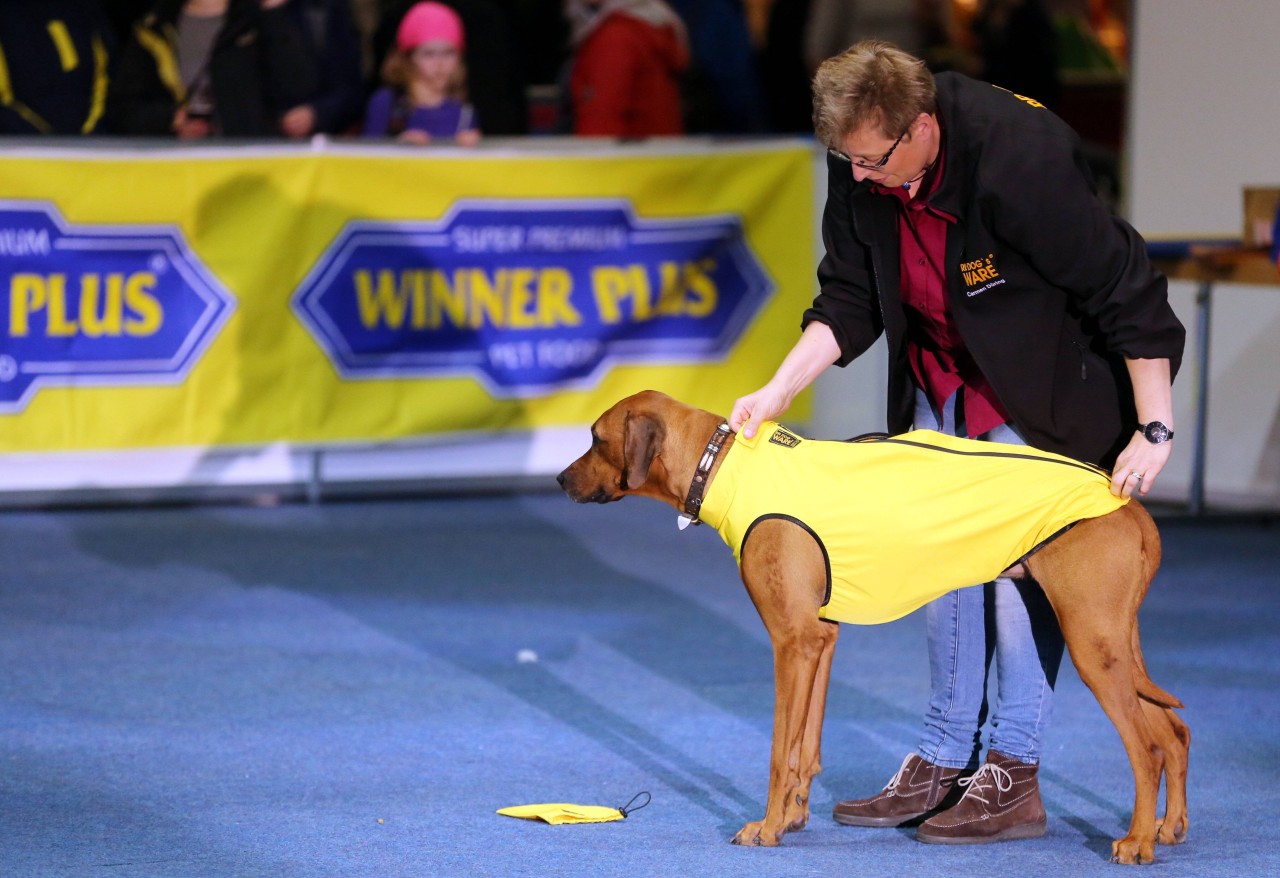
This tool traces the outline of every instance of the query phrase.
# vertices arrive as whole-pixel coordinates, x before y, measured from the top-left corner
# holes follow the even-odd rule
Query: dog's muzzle
[[[567,496],[575,502],[584,504],[589,503],[602,504],[620,500],[622,495],[611,492],[604,486],[597,486],[593,492],[583,494],[570,483],[569,470],[566,469],[556,477],[558,483]]]

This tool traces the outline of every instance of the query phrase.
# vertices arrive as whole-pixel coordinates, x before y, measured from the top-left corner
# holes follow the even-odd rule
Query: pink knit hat
[[[397,32],[397,44],[400,49],[407,52],[428,41],[443,41],[451,44],[459,51],[463,50],[464,36],[462,22],[456,12],[445,4],[429,2],[420,2],[411,7],[402,19]]]

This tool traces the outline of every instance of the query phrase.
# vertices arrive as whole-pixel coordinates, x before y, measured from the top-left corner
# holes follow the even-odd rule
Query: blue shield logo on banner
[[[182,381],[234,309],[234,298],[201,264],[176,228],[144,226],[68,226],[52,205],[35,202],[0,202],[0,280],[7,292],[7,314],[0,340],[0,412],[21,412],[41,385],[98,386]]]
[[[612,363],[688,363],[721,360],[774,292],[774,285],[745,241],[741,221],[736,215],[664,220],[637,219],[626,202],[574,201],[460,202],[440,221],[419,223],[356,221],[345,226],[295,293],[292,307],[343,378],[474,376],[496,397],[533,396],[566,387],[591,385]]]

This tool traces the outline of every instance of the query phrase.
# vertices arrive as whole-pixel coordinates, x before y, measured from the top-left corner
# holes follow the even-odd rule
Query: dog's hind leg
[[[1185,842],[1189,829],[1186,790],[1190,737],[1189,728],[1173,710],[1144,700],[1141,704],[1148,721],[1155,732],[1165,755],[1164,771],[1166,794],[1166,808],[1164,816],[1157,819],[1157,843],[1170,845]]]
[[[1093,610],[1069,608],[1059,611],[1059,619],[1070,654],[1082,680],[1093,693],[1121,737],[1134,774],[1135,796],[1130,825],[1124,837],[1113,842],[1112,860],[1124,864],[1144,864],[1153,862],[1156,830],[1156,813],[1160,779],[1165,766],[1165,752],[1145,713],[1147,703],[1139,700],[1134,681],[1135,667],[1130,658],[1128,639],[1117,625],[1104,622]]]
[[[1161,844],[1177,844],[1185,841],[1189,828],[1186,793],[1186,782],[1189,758],[1190,733],[1188,726],[1171,708],[1182,704],[1152,684],[1140,687],[1140,703],[1148,722],[1156,736],[1165,755],[1164,775],[1166,791],[1166,815],[1157,819],[1157,842]],[[1141,648],[1136,617],[1132,632],[1132,651],[1138,668],[1148,684],[1149,678]]]
[[[1148,681],[1132,645],[1133,624],[1153,570],[1144,555],[1150,517],[1133,503],[1105,517],[1085,521],[1029,558],[1028,564],[1054,608],[1073,661],[1079,673],[1117,729],[1129,758],[1135,781],[1134,807],[1127,835],[1113,843],[1113,860],[1122,864],[1149,863],[1154,859],[1157,798],[1166,755],[1138,697],[1139,681]]]
[[[743,549],[740,566],[743,580],[770,636],[774,654],[775,700],[768,797],[764,819],[746,824],[733,839],[734,844],[776,846],[788,830],[806,823],[811,779],[820,766],[820,740],[826,688],[838,627],[817,617],[825,589],[826,566],[820,548],[808,533],[788,520],[771,519],[756,525]]]

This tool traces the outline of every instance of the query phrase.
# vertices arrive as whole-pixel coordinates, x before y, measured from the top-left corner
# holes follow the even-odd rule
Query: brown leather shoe
[[[966,773],[962,770],[936,766],[914,753],[906,757],[898,771],[881,792],[869,798],[839,802],[833,809],[833,820],[846,825],[863,826],[899,826],[948,807],[959,799],[961,791],[956,782]]]
[[[958,782],[967,788],[959,803],[950,809],[931,817],[918,827],[915,838],[922,842],[940,844],[977,844],[1040,837],[1046,833],[1046,816],[1039,793],[1037,777],[1038,765],[1024,763],[994,751],[989,751],[986,762],[971,777]]]

